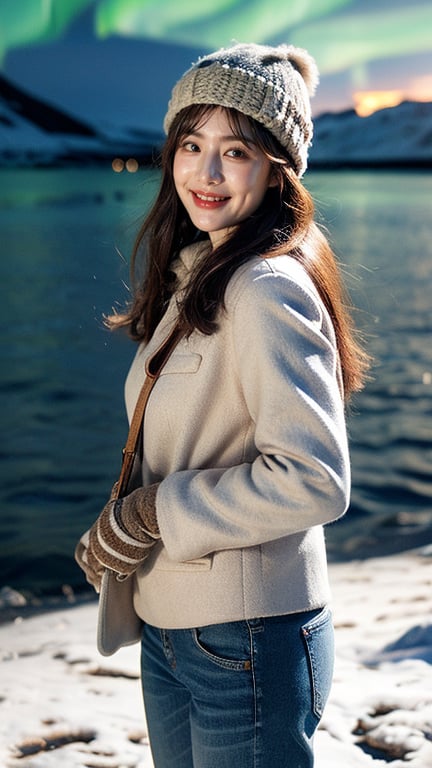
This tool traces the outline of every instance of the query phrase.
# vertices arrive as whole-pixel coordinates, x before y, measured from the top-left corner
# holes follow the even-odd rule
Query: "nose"
[[[200,164],[199,175],[200,181],[206,184],[217,184],[221,182],[223,178],[222,166],[220,157],[217,152],[201,152],[200,159]]]

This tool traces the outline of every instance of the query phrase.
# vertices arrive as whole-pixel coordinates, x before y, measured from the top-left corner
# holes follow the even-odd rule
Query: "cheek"
[[[181,171],[181,165],[175,156],[173,164],[173,178],[175,186],[177,186],[178,180],[180,179]]]
[[[188,174],[190,170],[190,159],[178,154],[174,156],[173,167],[173,176],[175,184],[180,183],[185,179]]]
[[[271,176],[271,167],[269,163],[257,163],[254,168],[250,168],[250,182],[255,186],[261,190],[267,189],[269,185]]]
[[[266,193],[269,186],[269,174],[258,169],[250,180],[250,185],[251,195],[256,204],[259,205],[264,197]]]

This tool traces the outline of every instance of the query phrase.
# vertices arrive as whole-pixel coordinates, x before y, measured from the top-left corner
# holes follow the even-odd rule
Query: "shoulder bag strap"
[[[154,385],[169,357],[183,334],[177,323],[167,338],[146,363],[146,376],[137,401],[131,422],[128,437],[123,452],[123,458],[121,470],[119,478],[113,498],[119,498],[125,494],[131,474],[137,450],[138,441],[144,418],[144,414],[148,399]]]

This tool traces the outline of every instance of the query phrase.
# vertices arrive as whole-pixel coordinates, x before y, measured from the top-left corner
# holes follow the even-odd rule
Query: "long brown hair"
[[[229,237],[211,252],[209,259],[201,260],[190,280],[186,294],[179,308],[181,322],[186,334],[196,329],[205,334],[212,334],[217,328],[218,313],[223,306],[226,287],[232,275],[238,267],[256,255],[267,258],[288,253],[302,264],[314,283],[333,321],[340,358],[346,397],[363,386],[369,359],[362,347],[352,321],[350,305],[335,256],[326,238],[314,221],[315,210],[312,198],[292,169],[289,156],[275,138],[260,124],[250,118],[246,118],[253,140],[270,161],[277,184],[269,188],[260,206],[252,216],[238,224]],[[161,155],[162,179],[158,195],[136,238],[131,260],[132,302],[125,313],[112,315],[106,319],[110,328],[127,327],[131,339],[148,342],[165,311],[169,300],[176,288],[176,281],[171,265],[183,247],[199,239],[207,239],[206,233],[197,232],[176,192],[173,176],[173,160],[181,139],[196,130],[215,106],[195,105],[180,112],[173,123]],[[234,110],[225,108],[234,134],[247,143],[243,128],[245,117]]]

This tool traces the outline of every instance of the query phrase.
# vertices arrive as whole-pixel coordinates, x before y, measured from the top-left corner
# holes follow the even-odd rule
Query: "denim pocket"
[[[334,659],[334,640],[332,616],[330,611],[326,606],[321,612],[302,626],[302,632],[307,652],[312,691],[312,708],[315,715],[319,720],[322,716],[325,705],[329,696],[333,677]]]
[[[193,639],[200,652],[205,655],[207,659],[220,667],[233,671],[251,670],[251,645],[249,629],[246,621],[238,621],[200,627],[192,630]]]

